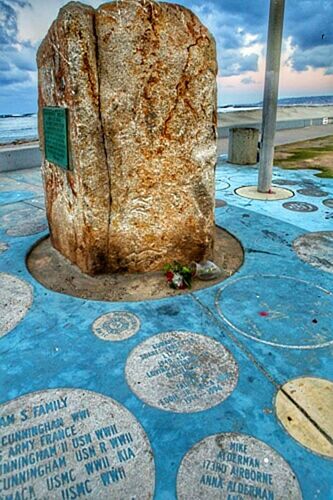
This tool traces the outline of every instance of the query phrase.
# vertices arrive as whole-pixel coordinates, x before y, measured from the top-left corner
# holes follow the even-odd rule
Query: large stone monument
[[[145,0],[125,0],[104,4],[96,10],[83,4],[72,2],[61,9],[39,49],[37,58],[39,77],[39,128],[43,159],[42,171],[46,195],[47,213],[53,246],[84,272],[91,273],[122,271],[139,272],[160,269],[164,263],[176,260],[186,263],[211,257],[214,240],[214,172],[216,161],[216,78],[217,68],[215,43],[210,33],[191,11],[178,5]]]

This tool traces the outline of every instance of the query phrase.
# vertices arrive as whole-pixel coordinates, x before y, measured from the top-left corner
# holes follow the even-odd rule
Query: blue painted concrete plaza
[[[277,416],[276,397],[282,386],[290,381],[304,377],[333,382],[333,181],[317,177],[315,171],[274,169],[273,184],[293,190],[293,198],[277,201],[256,201],[238,196],[234,190],[240,186],[257,184],[256,168],[230,165],[220,156],[216,174],[216,198],[226,203],[216,209],[216,224],[234,235],[244,247],[244,263],[236,273],[217,285],[198,291],[165,299],[131,302],[107,302],[86,300],[54,292],[44,287],[31,276],[26,266],[26,257],[32,246],[48,233],[43,200],[42,182],[38,168],[0,174],[0,277],[10,296],[7,302],[2,298],[0,353],[1,365],[0,420],[3,452],[0,456],[0,499],[47,498],[152,498],[164,500],[179,498],[221,498],[225,499],[260,498],[296,498],[326,500],[333,499],[332,424],[317,420],[316,400],[309,402],[309,410],[288,397],[300,415],[300,426],[304,421],[326,444],[325,452],[318,453],[292,436]],[[102,473],[94,469],[95,477],[75,459],[76,478],[62,476],[62,487],[57,489],[56,471],[47,481],[43,476],[11,478],[29,467],[21,461],[16,471],[10,460],[27,454],[29,445],[18,447],[9,459],[9,436],[27,425],[27,420],[43,425],[47,419],[63,415],[68,401],[80,416],[70,418],[90,422],[84,435],[98,439],[96,428],[116,437],[116,428],[111,425],[113,417],[128,425],[116,466],[108,460],[99,463]],[[93,326],[99,318],[110,313],[121,313],[115,323],[100,322],[95,332]],[[297,245],[298,238],[319,232],[309,246]],[[207,454],[202,466],[199,442],[216,435],[214,443],[204,440]],[[68,444],[81,450],[80,461],[88,447],[75,445],[74,430]],[[64,441],[58,441],[57,453],[70,453]],[[96,457],[97,440],[85,462],[92,463]],[[183,385],[177,383],[175,392],[170,379],[183,375]],[[32,439],[32,448],[43,441],[40,434]],[[16,445],[29,442],[20,435],[15,438]],[[110,338],[123,330],[123,340]],[[12,276],[16,287],[16,296],[9,284]],[[126,478],[132,475],[137,478],[126,486]],[[268,468],[266,477],[261,474],[265,462]],[[213,446],[219,446],[219,454],[213,454]],[[243,472],[230,467],[239,464]]]

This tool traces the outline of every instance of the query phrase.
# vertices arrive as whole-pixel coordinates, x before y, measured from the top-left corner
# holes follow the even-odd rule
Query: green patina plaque
[[[58,107],[43,107],[43,123],[45,147],[45,159],[65,169],[69,169],[68,138],[68,112],[66,108]]]

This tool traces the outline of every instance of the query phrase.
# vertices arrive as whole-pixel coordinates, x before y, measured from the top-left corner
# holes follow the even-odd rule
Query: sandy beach
[[[323,118],[331,118],[333,123],[333,108],[332,104],[327,106],[284,106],[278,107],[277,121],[284,121],[303,120]],[[218,112],[218,127],[229,127],[246,124],[261,122],[262,118],[262,109],[255,109],[251,110],[226,112]]]

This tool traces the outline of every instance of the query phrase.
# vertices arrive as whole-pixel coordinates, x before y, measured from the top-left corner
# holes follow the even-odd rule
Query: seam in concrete
[[[28,181],[23,179],[19,180],[7,175],[6,176],[4,172],[4,175],[1,175],[1,178],[5,178],[5,179],[13,182],[22,183],[26,184],[30,186],[34,186],[42,189],[42,187],[41,185],[37,183],[29,182]],[[21,169],[16,169],[12,172],[19,170]],[[37,167],[32,167],[35,168],[39,168]],[[30,166],[29,169],[31,168]]]
[[[282,255],[277,253],[266,251],[260,250],[249,248],[248,248],[245,250],[249,253],[257,253],[271,255],[280,257]]]
[[[267,345],[271,347],[278,347],[284,349],[293,349],[306,350],[321,349],[329,346],[333,344],[333,340],[329,340],[320,344],[310,345],[311,346],[301,345],[288,345],[265,340],[249,334],[232,323],[223,313],[218,300],[222,292],[231,283],[225,283],[217,292],[215,299],[215,306],[220,316],[228,326],[239,333],[243,336],[259,343]],[[233,284],[237,282],[251,278],[265,277],[272,278],[282,278],[302,283],[313,287],[328,295],[332,296],[332,293],[321,286],[307,281],[306,280],[286,275],[262,274],[255,275],[251,274],[234,279]]]
[[[29,200],[25,201],[23,201],[23,203],[32,207],[36,208],[40,210],[45,211],[45,208],[43,208],[39,206],[32,203],[29,203]]]
[[[309,414],[299,403],[293,399],[285,389],[281,385],[280,390],[287,398],[303,415],[322,435],[329,443],[331,445],[333,445],[333,438],[323,429],[321,427]]]
[[[262,372],[264,376],[268,379],[275,388],[279,389],[280,385],[261,364],[244,345],[241,341],[240,341],[230,332],[227,329],[223,330],[221,329],[223,323],[222,320],[213,313],[208,306],[204,305],[192,292],[190,295],[194,301],[198,303],[199,305],[222,331],[230,338],[249,359],[256,367],[260,371]]]
[[[223,331],[239,348],[245,355],[268,380],[276,389],[281,391],[290,401],[303,415],[321,434],[332,446],[333,442],[333,438],[324,431],[317,423],[307,412],[304,408],[297,403],[283,388],[283,384],[279,384],[254,356],[244,345],[241,341],[240,341],[231,333],[226,330]],[[191,293],[190,295],[193,300],[199,304],[199,305],[206,313],[222,330],[221,325],[222,321],[221,319],[216,317],[209,307],[205,305],[196,297]]]

